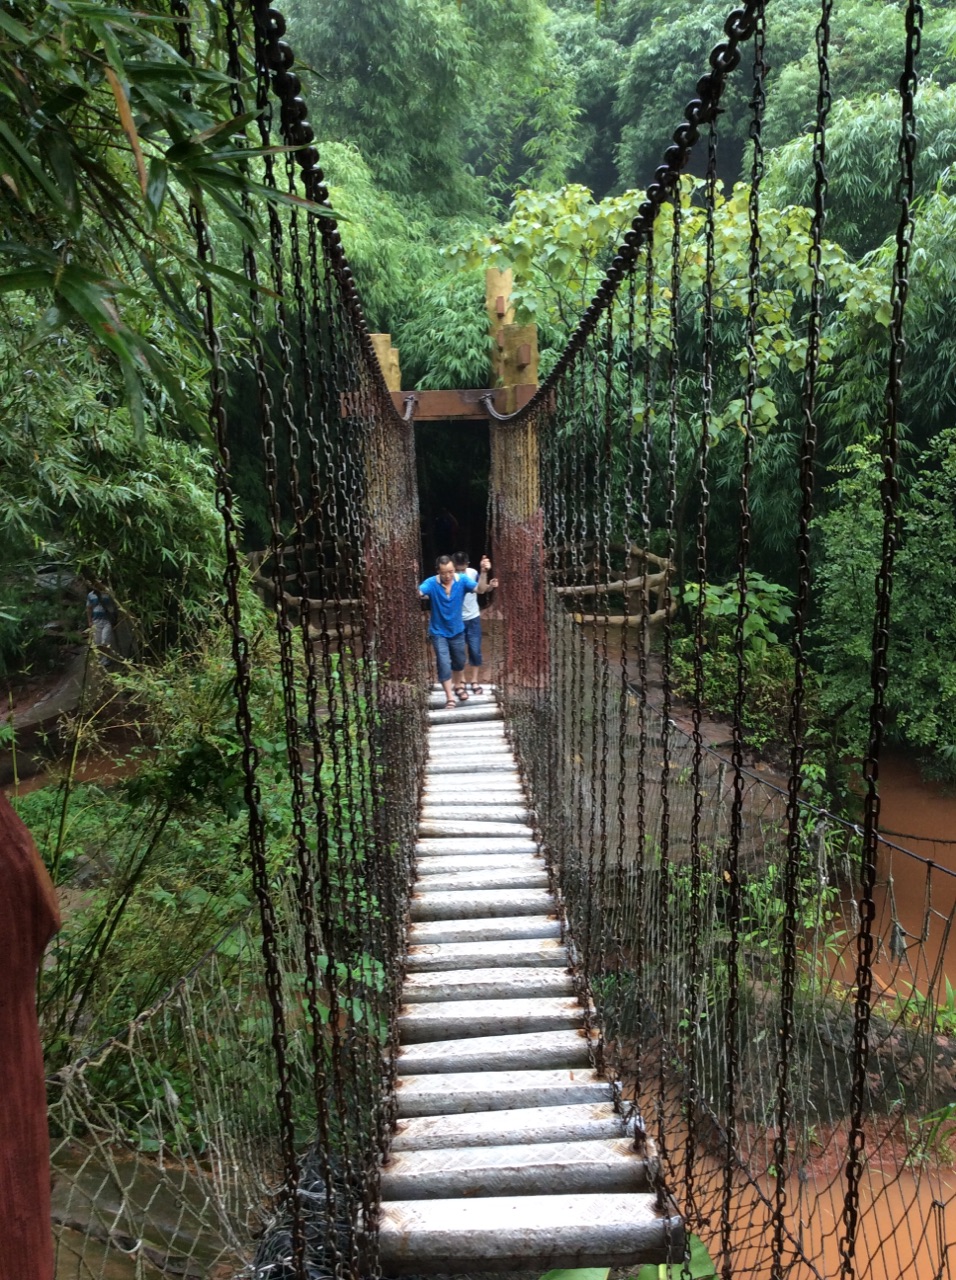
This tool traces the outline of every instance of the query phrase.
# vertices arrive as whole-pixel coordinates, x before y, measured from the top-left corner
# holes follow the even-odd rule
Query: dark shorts
[[[464,621],[464,635],[467,651],[468,665],[479,668],[483,665],[481,644],[482,640],[481,623],[480,617],[476,617]]]
[[[463,671],[465,664],[465,635],[464,631],[456,636],[448,638],[431,634],[431,640],[435,651],[438,673],[438,682],[442,683],[450,679],[453,671],[458,672]]]

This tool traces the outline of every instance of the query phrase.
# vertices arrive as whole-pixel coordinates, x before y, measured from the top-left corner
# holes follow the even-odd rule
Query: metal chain
[[[727,952],[728,982],[725,1034],[726,1063],[725,1102],[726,1144],[721,1205],[721,1265],[723,1280],[733,1280],[732,1242],[733,1230],[733,1178],[737,1154],[737,1096],[739,1071],[740,937],[741,888],[739,866],[744,796],[743,761],[743,723],[746,689],[746,656],[745,627],[748,615],[747,587],[750,550],[750,516],[749,487],[753,454],[754,398],[758,376],[757,325],[761,278],[760,183],[763,172],[762,121],[765,103],[764,80],[764,6],[757,7],[754,41],[753,87],[751,126],[752,157],[750,191],[748,203],[749,243],[748,294],[745,333],[747,368],[741,423],[743,442],[739,503],[737,590],[739,594],[734,643],[736,675],[732,730],[733,803],[725,872],[730,930]]]
[[[641,205],[601,284],[558,360],[527,406],[512,415],[499,414],[490,400],[483,401],[491,417],[502,420],[518,420],[537,411],[540,406],[546,406],[553,391],[567,373],[576,354],[585,348],[603,313],[611,304],[639,248],[649,236],[661,207],[670,197],[699,139],[701,126],[709,124],[719,113],[719,104],[729,75],[739,64],[742,56],[740,46],[753,36],[757,23],[757,16],[763,9],[762,0],[747,0],[743,6],[732,10],[725,21],[723,29],[727,39],[714,47],[709,56],[710,71],[697,81],[696,96],[685,106],[685,118],[675,131]]]
[[[900,208],[891,292],[892,309],[881,455],[883,474],[880,495],[883,518],[881,558],[877,577],[871,675],[872,698],[868,742],[862,770],[866,786],[860,875],[861,879],[852,1067],[853,1079],[851,1095],[841,1260],[841,1277],[852,1280],[856,1273],[854,1258],[859,1217],[859,1189],[865,1142],[864,1115],[867,1096],[867,1069],[872,987],[874,892],[879,834],[880,800],[878,782],[884,730],[894,559],[898,539],[897,480],[898,431],[902,397],[902,370],[906,352],[904,319],[909,287],[909,269],[914,227],[912,210],[915,188],[917,58],[919,52],[924,10],[919,0],[908,0],[905,19],[906,39],[904,69],[899,82],[901,105],[901,131],[898,151]]]
[[[670,568],[665,570],[664,590],[658,598],[663,604],[661,675],[661,737],[659,877],[656,909],[660,960],[656,1011],[662,1027],[667,1025],[668,980],[667,969],[670,956],[670,915],[672,899],[670,834],[671,816],[670,775],[672,763],[671,724],[672,697],[671,670],[673,635],[671,620],[673,587]],[[676,532],[675,528],[676,508],[680,362],[682,210],[680,184],[673,191],[673,222],[670,246],[671,260],[668,311],[668,402],[666,426],[666,464],[664,476],[664,515],[665,555],[669,566],[675,563]],[[662,1070],[658,1077],[658,1143],[663,1167],[669,1163],[669,1139],[665,1124],[667,1083]]]
[[[826,212],[826,135],[830,105],[829,52],[832,0],[822,0],[816,38],[818,80],[813,145],[813,213],[808,261],[813,274],[807,328],[807,351],[801,393],[803,425],[800,455],[799,483],[801,496],[797,541],[797,596],[794,617],[794,680],[790,706],[790,757],[787,810],[787,857],[785,869],[777,1075],[777,1123],[774,1141],[774,1209],[771,1274],[774,1280],[782,1280],[785,1271],[784,1252],[791,1116],[790,1059],[794,1043],[800,871],[803,853],[800,802],[804,748],[807,663],[806,634],[811,588],[811,549],[810,528],[813,512],[817,437],[816,396],[819,375],[824,281],[822,266],[822,241]]]

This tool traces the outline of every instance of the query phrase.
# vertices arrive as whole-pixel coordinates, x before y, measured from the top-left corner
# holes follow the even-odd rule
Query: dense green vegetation
[[[159,722],[185,671],[208,672],[226,660],[218,623],[221,540],[205,421],[207,370],[194,302],[197,282],[216,290],[226,318],[248,305],[238,271],[242,245],[262,232],[240,198],[251,182],[239,162],[227,80],[206,61],[200,24],[195,63],[179,57],[165,3],[148,0],[135,8],[45,0],[0,6],[0,673],[15,676],[60,657],[50,629],[76,645],[83,622],[81,595],[51,595],[46,567],[80,583],[102,578],[121,604],[136,642],[128,678],[147,717]],[[511,0],[289,0],[289,38],[300,61],[323,163],[371,328],[393,333],[407,386],[484,386],[488,376],[482,267],[513,266],[519,317],[537,322],[546,373],[605,269],[717,40],[727,6],[717,0]],[[859,751],[865,724],[877,513],[872,507],[873,441],[882,413],[896,183],[901,6],[888,0],[848,0],[835,19],[820,426],[822,466],[814,531],[818,569],[813,598],[814,736],[832,758]],[[897,624],[892,649],[891,734],[941,776],[956,777],[955,563],[956,176],[956,2],[929,8],[920,65],[917,227],[908,318]],[[819,3],[788,0],[770,13],[762,265],[776,303],[760,317],[752,546],[762,632],[751,636],[754,744],[771,744],[783,732],[771,713],[786,701],[795,483],[808,294],[809,174]],[[748,78],[745,66],[730,89],[721,126],[717,345],[710,543],[716,606],[732,597],[741,408],[739,366],[746,295]],[[216,894],[210,929],[242,907],[232,875],[233,819],[215,787],[172,803],[161,779],[180,766],[165,757],[143,779],[160,789],[108,801],[144,849],[143,812],[162,832],[129,893],[104,885],[106,915],[125,902],[108,947],[121,945],[132,901],[197,913],[200,890]],[[225,321],[225,353],[236,433],[233,452],[248,546],[262,546],[266,525],[255,446],[242,414],[249,383],[246,340]],[[703,236],[698,161],[683,187],[685,291],[681,339],[687,369],[699,350]],[[81,793],[69,846],[48,797],[25,807],[58,870],[85,863],[101,829],[96,796]],[[683,565],[697,519],[691,498],[700,394],[688,377],[682,391],[677,548]],[[728,627],[713,615],[707,692],[714,710],[726,710]],[[198,261],[181,213],[191,198],[214,224],[222,251],[215,265]],[[63,944],[93,957],[92,990],[111,952],[78,922]],[[154,986],[118,995],[114,1013],[133,1011],[154,995]],[[196,875],[197,842],[217,846],[214,877]],[[169,953],[174,968],[211,934],[204,926]],[[204,762],[227,785],[232,747]],[[667,342],[663,294],[655,313],[655,353]],[[171,752],[189,750],[170,729]],[[662,289],[670,263],[657,262]]]

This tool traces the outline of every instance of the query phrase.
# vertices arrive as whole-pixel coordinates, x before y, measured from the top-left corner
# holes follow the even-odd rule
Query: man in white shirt
[[[469,593],[463,598],[462,611],[467,659],[463,674],[463,684],[471,684],[472,692],[478,694],[483,692],[481,682],[481,668],[483,664],[481,642],[482,638],[479,606],[476,594]],[[464,552],[459,552],[453,557],[455,569],[457,574],[477,583],[479,576],[479,572],[469,567],[469,557]],[[480,562],[481,575],[485,575],[491,570],[491,561],[487,556],[483,556]],[[487,584],[487,590],[498,587],[498,579],[491,579]]]

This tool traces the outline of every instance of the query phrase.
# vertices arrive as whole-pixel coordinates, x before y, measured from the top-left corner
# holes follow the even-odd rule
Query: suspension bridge
[[[906,3],[899,72],[900,203],[881,445],[883,549],[874,598],[873,699],[862,824],[853,828],[803,802],[806,666],[822,327],[831,4],[821,4],[799,443],[793,463],[798,512],[791,552],[797,583],[789,777],[779,789],[748,769],[743,726],[752,450],[760,384],[760,194],[766,34],[775,6],[751,0],[732,11],[662,149],[662,160],[591,304],[547,379],[535,390],[478,396],[491,436],[489,546],[500,582],[495,693],[454,711],[434,707],[417,593],[420,532],[414,448],[417,394],[389,392],[334,219],[285,19],[260,1],[197,14],[182,0],[172,6],[183,56],[227,73],[237,114],[257,103],[255,168],[265,187],[296,199],[271,203],[262,243],[242,248],[271,547],[260,564],[278,640],[294,823],[292,863],[275,869],[250,703],[254,672],[233,486],[222,317],[212,287],[199,288],[225,545],[224,586],[248,816],[247,852],[256,909],[157,1003],[48,1080],[57,1278],[165,1275],[273,1280],[600,1266],[687,1265],[696,1236],[721,1276],[948,1276],[952,1186],[929,1157],[913,1160],[912,1125],[947,1102],[931,1001],[905,1007],[885,996],[918,970],[924,996],[941,981],[933,940],[952,920],[930,891],[944,873],[880,839],[878,790],[894,543],[896,458],[910,262],[920,4]],[[686,558],[708,581],[708,462],[714,416],[717,164],[721,99],[730,76],[744,76],[752,101],[748,293],[741,334],[736,710],[726,757],[707,746],[701,702],[702,602],[694,618],[696,695],[679,726],[673,677],[678,431],[693,431],[697,532]],[[704,221],[703,285],[691,296],[682,289],[682,174],[694,164]],[[927,877],[926,930],[906,935],[887,968],[885,939],[894,936],[893,874]],[[216,229],[195,204],[188,220],[202,256],[216,254]],[[697,401],[689,423],[677,390],[693,381]],[[691,359],[681,339],[691,315],[698,338]]]

